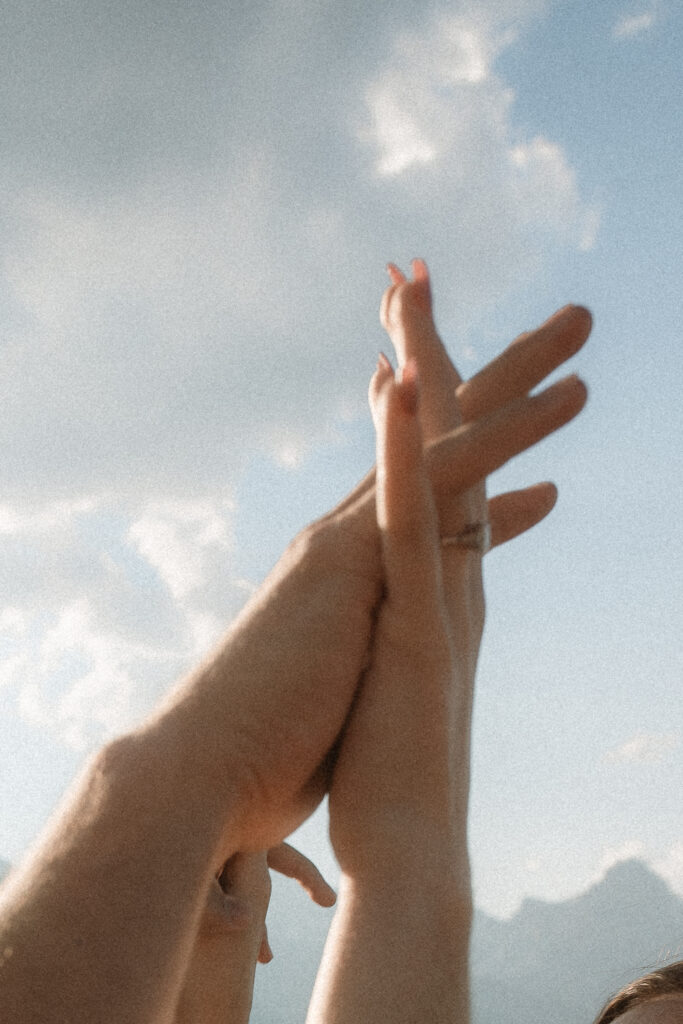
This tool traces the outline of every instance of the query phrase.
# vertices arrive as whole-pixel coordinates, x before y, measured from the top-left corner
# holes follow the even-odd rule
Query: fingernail
[[[386,373],[388,371],[393,373],[390,361],[384,353],[380,352],[378,357],[377,370],[380,372]]]

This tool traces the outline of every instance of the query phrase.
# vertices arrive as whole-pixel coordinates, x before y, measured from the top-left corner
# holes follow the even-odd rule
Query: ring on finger
[[[469,523],[464,528],[454,535],[441,538],[441,546],[446,547],[457,547],[463,550],[473,551],[483,555],[491,549],[491,524],[487,519],[479,522]]]

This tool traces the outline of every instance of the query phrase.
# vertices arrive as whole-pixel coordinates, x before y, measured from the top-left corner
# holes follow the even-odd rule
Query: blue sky
[[[592,391],[582,419],[496,476],[492,491],[552,477],[560,487],[560,503],[546,524],[487,559],[489,617],[479,675],[471,837],[477,901],[490,912],[506,915],[527,895],[556,899],[581,891],[616,859],[636,853],[683,893],[683,834],[680,827],[682,686],[681,673],[680,256],[682,245],[680,166],[681,6],[673,1],[395,3],[385,10],[362,3],[283,2],[117,5],[28,0],[6,6],[1,49],[0,321],[3,351],[0,486],[0,857],[17,860],[90,749],[137,720],[223,629],[295,531],[342,496],[372,461],[373,438],[364,393],[383,340],[377,314],[387,263],[424,255],[432,269],[438,323],[463,374],[471,374],[516,335],[570,300],[587,304],[596,316],[593,338],[574,363]],[[322,814],[300,836],[309,851],[330,864]]]

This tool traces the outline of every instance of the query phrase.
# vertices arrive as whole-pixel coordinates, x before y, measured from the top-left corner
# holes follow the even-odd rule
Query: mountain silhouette
[[[503,921],[476,911],[472,941],[473,1024],[590,1024],[605,1000],[625,983],[666,961],[683,958],[683,902],[662,880],[637,859],[615,864],[600,882],[573,899],[556,903],[527,899],[512,918]],[[276,959],[258,972],[251,1024],[302,1024],[333,912],[312,905],[296,885],[275,876],[268,928]],[[0,881],[11,865],[0,859]]]
[[[560,903],[526,900],[512,919],[502,922],[480,913],[476,914],[472,946],[474,1024],[489,1024],[503,1020],[508,1024],[576,1024],[584,1021],[589,1024],[608,996],[622,985],[664,961],[683,956],[683,901],[639,860],[631,860],[616,864],[599,883],[575,898]]]
[[[601,881],[574,899],[556,903],[527,899],[510,920],[498,920],[479,911],[475,914],[472,949],[473,1024],[590,1024],[606,999],[622,985],[664,961],[683,957],[683,901],[656,875],[637,859],[616,864]],[[311,905],[281,881],[269,917],[269,932],[275,952],[274,962],[258,970],[251,1024],[302,1024],[331,914]]]

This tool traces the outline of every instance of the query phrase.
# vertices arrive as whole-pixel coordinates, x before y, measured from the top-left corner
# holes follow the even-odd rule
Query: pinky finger
[[[488,515],[491,526],[491,547],[504,544],[532,528],[545,518],[552,510],[557,500],[557,489],[553,483],[537,483],[525,489],[505,493],[488,500]]]

